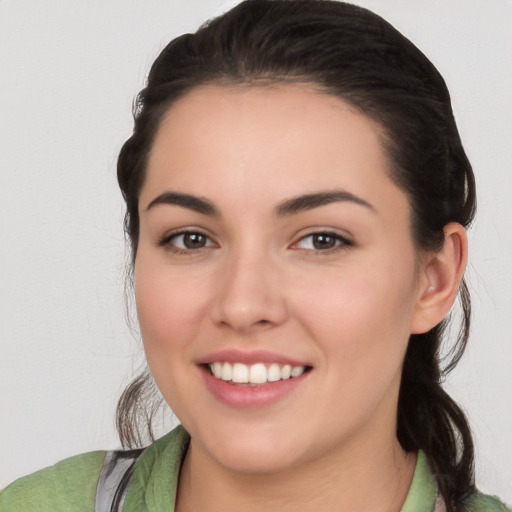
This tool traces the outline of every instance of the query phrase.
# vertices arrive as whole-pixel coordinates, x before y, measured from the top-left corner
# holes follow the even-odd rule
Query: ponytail
[[[405,357],[398,405],[397,436],[404,450],[409,452],[421,449],[425,454],[445,502],[448,512],[458,512],[464,510],[463,503],[475,491],[474,478],[474,447],[468,421],[463,411],[442,387],[443,380],[459,361],[466,345],[469,331],[471,309],[467,287],[463,280],[459,293],[463,314],[458,339],[450,360],[444,370],[440,370],[440,346],[447,323],[447,319],[428,332],[411,336]]]

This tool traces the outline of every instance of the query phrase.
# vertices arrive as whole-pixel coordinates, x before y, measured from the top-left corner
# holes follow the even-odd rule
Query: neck
[[[277,472],[261,474],[235,472],[219,464],[192,441],[180,474],[176,512],[206,512],[222,510],[226,512],[242,510],[246,512],[269,510],[315,512],[319,510],[357,512],[399,512],[407,495],[415,468],[416,455],[404,453],[394,435],[380,444],[364,443],[352,443],[350,447],[340,447],[313,461]]]

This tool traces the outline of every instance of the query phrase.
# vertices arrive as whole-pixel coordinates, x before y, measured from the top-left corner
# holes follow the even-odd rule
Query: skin
[[[403,358],[410,334],[430,329],[448,313],[465,266],[465,231],[457,224],[447,225],[445,247],[437,254],[422,254],[411,237],[409,199],[389,178],[389,163],[379,141],[379,126],[344,102],[307,86],[281,85],[260,87],[202,86],[177,101],[166,114],[154,141],[139,202],[140,236],[135,268],[137,310],[148,363],[160,391],[192,438],[180,477],[176,510],[296,510],[400,510],[410,485],[417,457],[403,452],[395,436],[397,404]],[[197,361],[212,351],[227,348],[249,351],[262,348],[306,363],[313,368],[292,392],[273,405],[244,410],[223,404],[205,387]],[[288,200],[308,193],[343,191],[366,202],[338,201],[285,215],[276,215],[276,208]],[[168,191],[193,195],[210,201],[219,213],[211,216],[176,204],[149,204]],[[206,246],[188,250],[179,231],[185,229],[206,235]],[[312,234],[331,233],[332,249],[315,249]]]

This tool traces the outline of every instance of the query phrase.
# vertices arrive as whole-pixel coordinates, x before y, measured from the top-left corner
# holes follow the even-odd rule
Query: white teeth
[[[269,366],[267,373],[267,379],[269,382],[273,382],[278,381],[281,379],[281,370],[278,364],[274,363]]]
[[[267,382],[267,371],[265,365],[261,363],[250,365],[249,374],[249,383],[259,384]]]
[[[236,383],[249,383],[249,367],[244,364],[240,363],[235,363],[232,368],[232,381]]]
[[[297,366],[285,365],[281,366],[276,363],[271,363],[268,367],[263,363],[257,363],[249,366],[242,363],[227,363],[216,362],[209,364],[212,374],[217,378],[235,383],[263,384],[267,382],[274,382],[297,377],[303,374],[305,370],[305,366]]]
[[[231,364],[225,362],[222,366],[222,370],[221,379],[225,381],[230,381],[232,377],[232,369]]]
[[[216,362],[211,365],[211,369],[213,374],[216,378],[221,378],[222,376],[222,367],[223,367],[222,363],[218,362]]]
[[[291,373],[291,377],[297,377],[304,373],[305,368],[302,366],[296,366],[292,368]]]

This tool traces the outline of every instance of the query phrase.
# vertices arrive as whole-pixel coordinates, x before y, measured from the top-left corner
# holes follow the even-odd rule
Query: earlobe
[[[458,289],[463,276],[467,260],[467,238],[465,229],[459,223],[448,223],[444,229],[444,242],[442,248],[437,252],[429,253],[422,264],[418,292],[418,297],[411,327],[411,334],[418,334],[426,332],[442,321],[449,312],[457,295]]]

